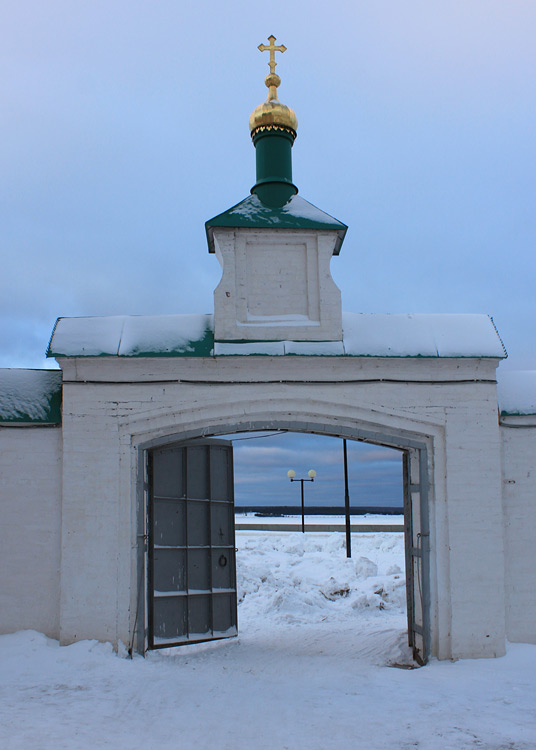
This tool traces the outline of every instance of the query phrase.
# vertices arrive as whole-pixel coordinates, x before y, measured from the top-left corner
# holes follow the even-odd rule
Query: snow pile
[[[324,534],[237,532],[238,560],[238,586],[240,627],[255,628],[269,619],[274,622],[300,626],[332,620],[339,623],[367,618],[377,625],[388,626],[403,631],[406,626],[405,611],[404,542],[402,533],[380,534],[353,534],[355,548],[351,559],[346,557],[344,533]],[[378,645],[377,659],[381,664],[386,661],[385,643]]]
[[[148,653],[147,658],[118,658],[107,644],[85,641],[66,647],[31,631],[0,637],[0,747],[12,750],[86,750],[114,748],[174,750],[346,750],[353,747],[369,750],[460,750],[470,748],[533,750],[536,746],[536,646],[511,645],[505,658],[450,663],[433,661],[423,669],[407,670],[386,667],[393,654],[404,656],[405,622],[402,580],[403,552],[401,534],[352,534],[354,558],[346,560],[342,535],[237,532],[238,568],[241,603],[239,613],[240,638]]]
[[[62,377],[61,371],[53,370],[0,369],[0,420],[8,420],[26,418],[33,420],[44,420],[47,416],[49,410],[51,398],[61,389]]]
[[[510,372],[499,373],[497,387],[500,412],[504,415],[532,415],[536,414],[536,371],[514,371]]]

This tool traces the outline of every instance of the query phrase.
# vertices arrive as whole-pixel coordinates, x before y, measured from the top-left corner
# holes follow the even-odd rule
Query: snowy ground
[[[260,516],[253,512],[247,513],[238,513],[234,516],[237,522],[259,523],[266,524],[275,525],[283,523],[287,524],[291,523],[296,525],[297,529],[301,529],[301,515],[271,516]],[[404,524],[404,518],[402,514],[395,514],[391,515],[383,514],[364,514],[362,515],[350,515],[351,524],[377,525]],[[305,523],[309,525],[332,524],[344,525],[345,521],[345,515],[311,515],[305,514]]]
[[[386,748],[524,750],[536,749],[536,646],[510,645],[506,658],[452,663],[433,661],[423,669],[407,670],[386,666],[408,658],[404,643],[405,613],[402,534],[353,534],[353,560],[346,560],[342,534],[319,534],[238,532],[240,605],[240,638],[216,643],[149,653],[148,658],[117,658],[110,646],[87,641],[59,649],[58,643],[31,631],[0,637],[0,749],[7,750],[111,748],[245,750],[313,750]]]

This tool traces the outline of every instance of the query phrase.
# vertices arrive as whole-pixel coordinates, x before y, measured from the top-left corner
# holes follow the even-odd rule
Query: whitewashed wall
[[[424,440],[429,447],[430,470],[432,653],[442,658],[496,656],[504,653],[505,624],[503,522],[501,486],[501,454],[495,381],[496,360],[457,360],[423,359],[230,357],[211,359],[125,359],[111,358],[59,360],[64,372],[63,428],[65,448],[63,470],[61,641],[65,643],[88,637],[131,644],[137,593],[136,556],[137,543],[138,459],[140,449],[158,440],[216,431],[231,424],[246,426],[251,420],[282,420],[331,425],[335,434],[339,428],[380,430],[398,436]],[[327,382],[312,384],[292,383],[303,379]]]
[[[60,553],[61,493],[61,429],[54,427],[18,427],[0,427],[0,526],[1,532],[0,555],[0,633],[7,633],[22,629],[33,629],[43,632],[50,637],[59,638]]]
[[[214,293],[215,340],[231,340],[276,341],[282,338],[300,341],[342,341],[341,293],[331,276],[330,263],[337,240],[337,231],[322,230],[240,229],[220,228],[214,230],[215,252],[223,270],[222,277]]]
[[[510,641],[536,643],[536,416],[504,418],[501,428],[502,445],[505,536],[505,550],[506,622],[507,636]]]

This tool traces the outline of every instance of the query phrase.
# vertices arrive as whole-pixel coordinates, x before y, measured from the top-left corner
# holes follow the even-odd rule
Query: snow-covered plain
[[[301,531],[301,515],[291,515],[271,516],[259,515],[263,512],[263,507],[259,506],[258,510],[235,514],[235,519],[237,523],[257,523],[265,525],[291,524],[296,526],[296,530]],[[350,520],[352,525],[403,525],[404,519],[403,514],[371,513],[364,514],[350,514]],[[312,526],[326,524],[345,525],[345,515],[313,515],[306,511],[305,516],[305,525]]]
[[[353,558],[345,558],[344,534],[237,532],[240,637],[226,641],[148,653],[148,657],[119,658],[109,645],[85,641],[61,649],[56,642],[30,630],[0,637],[0,749],[162,748],[228,750],[302,750],[398,748],[440,749],[474,748],[524,750],[536,748],[536,646],[510,645],[506,658],[452,663],[433,661],[425,668],[410,670],[388,665],[411,663],[405,643],[405,598],[402,533],[353,534]]]

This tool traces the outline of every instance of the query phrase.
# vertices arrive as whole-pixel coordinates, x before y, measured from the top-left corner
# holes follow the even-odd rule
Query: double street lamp
[[[308,481],[313,482],[316,475],[316,471],[312,469],[308,471],[308,478],[296,478],[296,473],[294,470],[290,470],[286,473],[291,482],[300,482],[301,486],[301,504],[302,526],[302,533],[306,532],[305,531],[304,510],[304,482]]]

